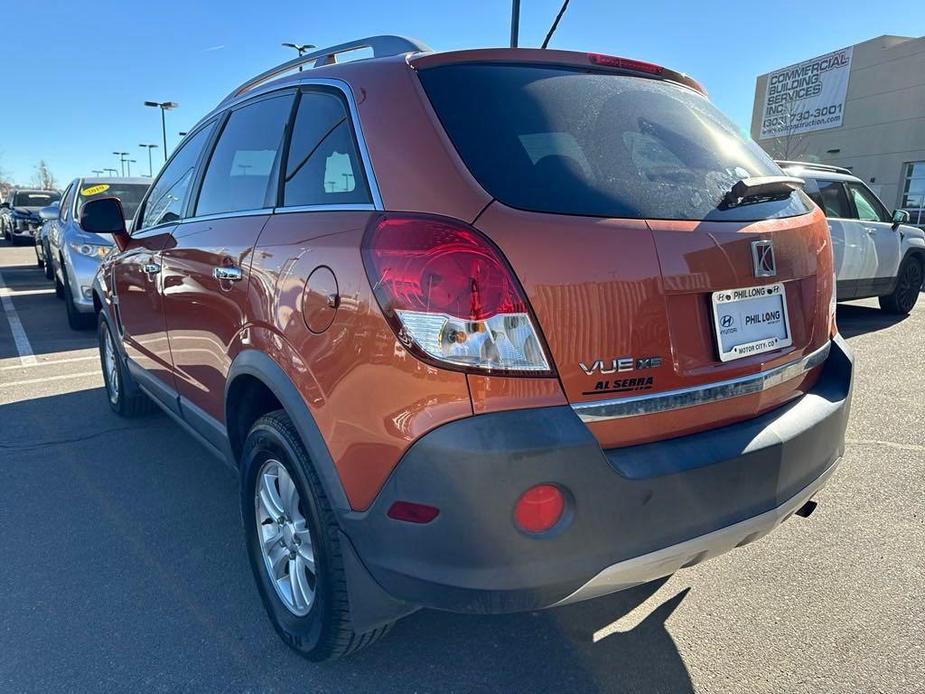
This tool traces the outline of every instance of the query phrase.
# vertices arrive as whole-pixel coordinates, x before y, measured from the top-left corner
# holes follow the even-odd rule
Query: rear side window
[[[853,216],[850,210],[848,200],[843,183],[836,181],[815,180],[807,179],[806,189],[812,198],[823,210],[827,218],[849,218]]]
[[[285,130],[291,110],[293,93],[280,96],[260,100],[237,109],[232,112],[218,140],[205,173],[195,215],[205,215],[274,207],[276,195],[276,173]]]
[[[346,106],[341,98],[329,92],[309,92],[302,95],[293,129],[284,182],[284,206],[361,204],[370,202],[370,194]]]
[[[717,206],[736,181],[749,176],[781,175],[780,169],[705,98],[687,88],[657,80],[562,67],[490,64],[453,64],[421,71],[420,79],[444,127],[469,170],[491,195],[507,205],[526,210],[603,217],[745,221],[802,214],[812,209],[807,198],[801,193],[720,210]]]
[[[188,194],[196,169],[200,157],[214,126],[214,121],[193,135],[183,144],[159,176],[145,204],[141,223],[134,228],[144,228],[177,221],[182,217]]]

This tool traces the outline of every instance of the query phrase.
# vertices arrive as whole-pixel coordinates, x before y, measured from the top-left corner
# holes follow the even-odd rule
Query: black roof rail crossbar
[[[775,160],[776,164],[781,167],[800,167],[849,175],[854,175],[850,169],[833,165],[820,164],[816,163],[785,160]]]
[[[314,62],[313,68],[336,63],[336,55],[351,51],[366,48],[372,49],[373,57],[382,57],[411,52],[426,52],[432,50],[429,46],[415,39],[394,35],[380,35],[368,37],[313,51],[281,64],[250,79],[238,87],[225,98],[221,105],[225,104],[238,96],[271,79],[303,65]]]

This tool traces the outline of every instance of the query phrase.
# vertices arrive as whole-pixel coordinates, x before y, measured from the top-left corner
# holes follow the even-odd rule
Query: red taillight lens
[[[549,530],[559,522],[565,507],[565,501],[563,493],[558,487],[548,484],[542,484],[533,487],[524,492],[516,503],[514,511],[514,518],[517,525],[523,530],[530,533],[540,533]]]
[[[421,524],[429,523],[439,515],[439,509],[435,507],[427,505],[404,501],[396,501],[390,507],[387,513],[387,517],[397,520]]]
[[[499,251],[480,233],[460,222],[424,216],[390,215],[379,219],[370,228],[364,241],[364,262],[378,302],[401,342],[420,356],[453,367],[468,369],[497,369],[546,375],[550,369],[523,292]]]

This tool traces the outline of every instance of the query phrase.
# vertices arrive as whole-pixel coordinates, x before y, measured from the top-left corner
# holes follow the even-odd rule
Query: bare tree
[[[13,186],[12,182],[7,177],[6,171],[0,165],[0,199],[5,200],[7,199]]]
[[[805,134],[797,132],[798,128],[797,117],[802,110],[798,101],[789,101],[785,112],[777,117],[778,121],[775,125],[775,130],[779,133],[765,145],[765,149],[772,158],[779,160],[796,160],[803,156],[806,150],[806,139]]]
[[[50,170],[45,160],[40,160],[37,164],[32,179],[33,185],[44,190],[53,190],[57,189],[57,182],[54,176]]]

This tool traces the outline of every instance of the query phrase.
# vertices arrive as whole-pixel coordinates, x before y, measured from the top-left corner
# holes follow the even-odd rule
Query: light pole
[[[124,178],[125,174],[125,158],[130,153],[126,152],[113,151],[113,154],[120,157],[121,174]]]
[[[126,159],[127,169],[127,176],[131,178],[131,164],[133,163],[137,163],[137,160],[131,159]]]
[[[145,101],[144,105],[148,107],[157,108],[161,108],[162,124],[163,146],[164,160],[166,163],[167,157],[166,124],[165,117],[165,111],[178,107],[178,103],[169,101],[165,102]]]
[[[518,47],[519,32],[520,0],[512,0],[511,38],[510,41],[510,46],[514,48]]]
[[[118,173],[116,169],[110,168],[105,168],[103,171],[107,173],[111,173],[112,176],[114,176]]]
[[[301,56],[309,49],[317,47],[312,44],[283,43],[282,42],[282,46],[292,48],[298,51],[298,55]],[[303,69],[303,66],[300,64],[299,69],[300,73]]]
[[[98,176],[101,176],[105,171],[106,170],[93,170],[91,171],[94,175]]]
[[[148,150],[149,166],[149,178],[153,176],[152,155],[151,150],[159,146],[156,144],[139,144],[139,147],[145,148]]]
[[[182,138],[186,136],[187,134],[187,132],[183,131],[179,132],[178,131],[178,136]]]

